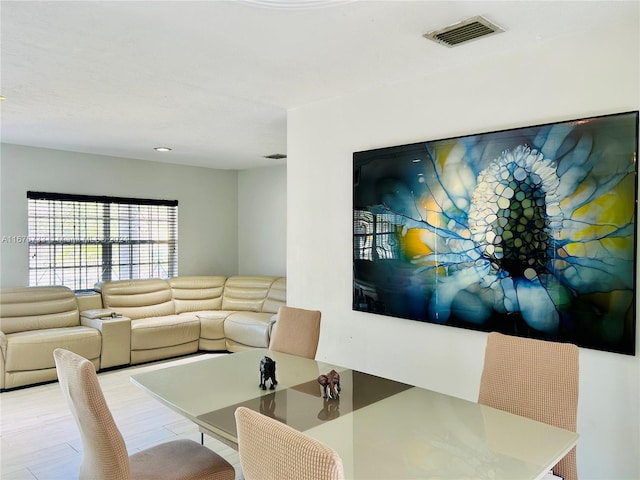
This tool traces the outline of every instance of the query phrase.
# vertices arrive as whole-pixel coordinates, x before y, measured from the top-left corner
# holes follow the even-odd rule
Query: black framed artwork
[[[353,310],[482,331],[495,331],[527,337],[574,343],[582,347],[635,355],[635,300],[638,115],[634,111],[363,151],[353,153]]]

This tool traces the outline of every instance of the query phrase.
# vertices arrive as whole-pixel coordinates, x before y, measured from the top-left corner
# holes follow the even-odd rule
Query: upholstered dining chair
[[[93,364],[88,360],[70,351],[58,348],[53,353],[61,389],[80,431],[82,441],[83,457],[79,474],[79,479],[107,479],[112,480],[139,479],[198,479],[231,480],[235,479],[235,471],[232,465],[212,451],[196,442],[185,439],[171,441],[152,447],[129,456],[122,436],[117,427],[103,395]]]
[[[245,407],[239,407],[235,412],[238,440],[238,449],[244,480],[340,480],[344,478],[342,459],[333,449],[277,420]]]
[[[487,338],[484,363],[481,379],[478,402],[482,404],[575,432],[577,413],[579,373],[579,351],[576,345],[511,336],[493,332]],[[553,467],[553,472],[566,480],[577,480],[576,450],[575,446],[558,464]]]
[[[320,331],[321,315],[320,311],[284,306],[280,306],[277,316],[277,319],[273,328],[269,349],[275,351],[291,354],[312,359],[314,359],[317,351]]]

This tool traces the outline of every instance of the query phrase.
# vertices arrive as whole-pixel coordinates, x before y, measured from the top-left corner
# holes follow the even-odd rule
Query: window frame
[[[66,285],[74,291],[92,290],[96,283],[109,280],[147,278],[169,278],[178,274],[178,201],[153,199],[27,191],[28,216],[29,285]]]

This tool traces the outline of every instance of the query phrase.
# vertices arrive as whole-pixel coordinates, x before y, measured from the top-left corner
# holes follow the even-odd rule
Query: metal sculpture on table
[[[276,362],[268,356],[266,356],[261,359],[260,364],[260,382],[259,387],[263,390],[267,390],[266,383],[267,381],[271,381],[270,390],[274,390],[277,384],[276,375]]]

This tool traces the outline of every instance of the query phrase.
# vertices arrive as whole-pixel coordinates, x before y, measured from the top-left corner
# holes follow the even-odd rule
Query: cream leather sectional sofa
[[[0,389],[12,388],[56,379],[56,371],[53,359],[53,349],[60,347],[74,351],[93,362],[99,369],[102,344],[100,332],[94,328],[81,325],[79,305],[74,293],[66,287],[53,286],[51,287],[34,287],[3,289],[0,293]]]
[[[2,289],[0,293],[0,389],[6,389],[54,380],[56,375],[52,352],[57,347],[69,349],[91,360],[98,370],[168,358],[203,351],[238,351],[250,348],[268,347],[272,325],[279,307],[286,303],[286,278],[272,276],[179,276],[167,280],[161,279],[127,280],[106,282],[96,287],[96,293],[75,295],[72,291],[63,286]]]

